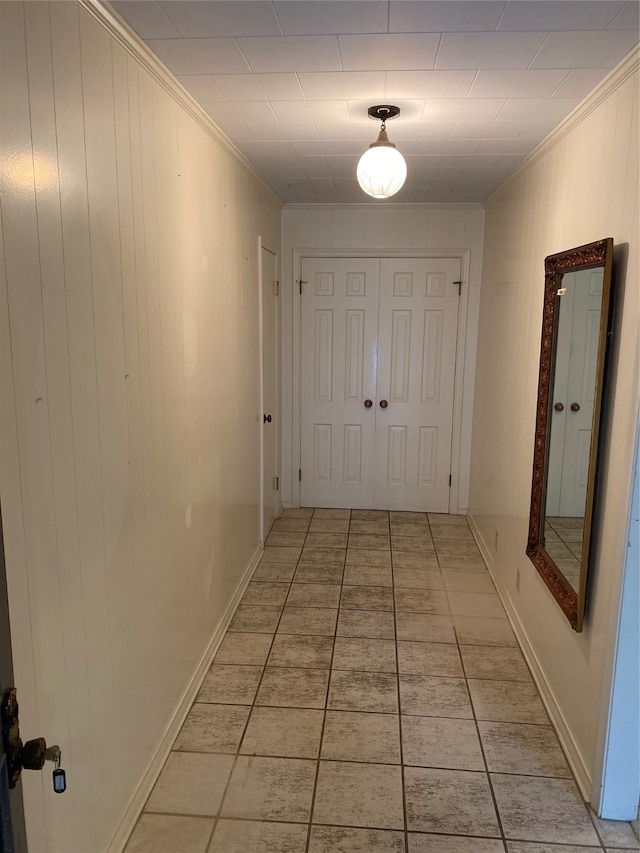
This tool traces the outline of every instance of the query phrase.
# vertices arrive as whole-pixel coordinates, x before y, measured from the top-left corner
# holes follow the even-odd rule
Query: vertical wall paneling
[[[74,853],[121,848],[206,667],[240,589],[259,554],[260,464],[258,409],[260,374],[257,238],[261,233],[266,245],[279,246],[279,203],[212,125],[185,104],[145,50],[119,31],[107,12],[70,2],[0,4],[2,274],[0,278],[1,382],[0,483],[16,681],[20,697],[22,734],[60,743],[70,786],[63,798],[52,793],[50,773],[24,775],[28,844],[36,853]]]

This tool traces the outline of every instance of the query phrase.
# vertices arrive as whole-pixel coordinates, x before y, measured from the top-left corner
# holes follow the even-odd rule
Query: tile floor
[[[263,557],[128,844],[126,853],[583,853],[639,849],[629,824],[595,820],[582,800],[464,517],[398,512],[299,509],[285,511],[270,533]]]

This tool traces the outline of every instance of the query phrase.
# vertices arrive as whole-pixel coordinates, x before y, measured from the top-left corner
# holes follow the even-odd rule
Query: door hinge
[[[454,285],[457,285],[458,289],[459,295],[461,295],[461,290],[463,282],[462,280],[458,280],[453,282]]]
[[[302,280],[298,280],[300,294],[302,294],[302,285],[308,283],[307,281]]]
[[[302,478],[302,472],[300,468],[299,470],[299,476],[298,478],[300,482]]]
[[[275,476],[277,477],[273,477],[272,483],[273,485],[273,490],[279,490],[279,477]]]
[[[452,476],[450,473],[449,478],[449,487],[451,487],[452,483]]]
[[[278,296],[280,293],[280,283],[278,280],[274,280],[273,283],[273,290],[274,296]]]

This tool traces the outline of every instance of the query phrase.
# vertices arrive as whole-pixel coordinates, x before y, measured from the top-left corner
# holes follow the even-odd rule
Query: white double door
[[[396,509],[441,512],[449,511],[452,426],[459,297],[460,259],[447,258],[308,258],[302,264],[301,381],[301,502],[303,506]]]

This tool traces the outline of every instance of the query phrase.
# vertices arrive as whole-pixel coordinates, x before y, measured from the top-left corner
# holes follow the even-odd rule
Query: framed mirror
[[[575,630],[581,632],[585,608],[594,503],[598,469],[598,444],[610,316],[610,302],[613,241],[608,238],[603,240],[553,255],[545,258],[545,284],[529,532],[527,553]]]

